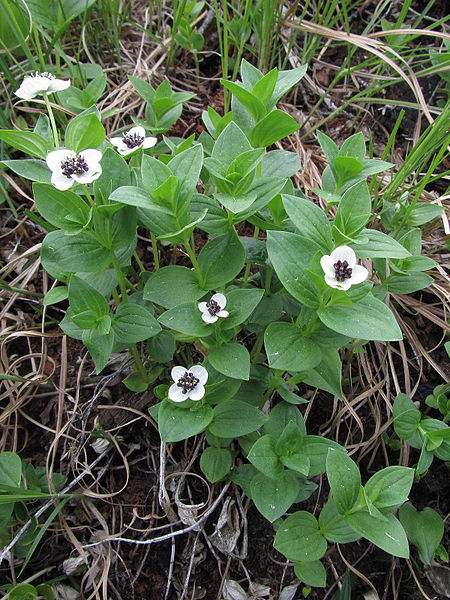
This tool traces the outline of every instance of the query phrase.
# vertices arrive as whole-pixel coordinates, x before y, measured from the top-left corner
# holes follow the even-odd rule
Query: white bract
[[[134,152],[141,147],[145,149],[155,146],[157,142],[157,138],[153,137],[145,137],[145,129],[140,126],[132,127],[123,137],[115,137],[111,138],[111,143],[116,146],[118,151],[122,156],[126,156]]]
[[[77,153],[72,150],[65,149],[61,149],[50,152],[47,156],[46,163],[52,172],[51,181],[54,186],[60,190],[66,190],[72,186],[74,182],[85,184],[90,183],[98,178],[102,172],[100,161],[103,155],[100,151],[93,149],[87,149]]]
[[[208,373],[206,369],[200,365],[194,365],[189,370],[180,366],[172,367],[171,376],[175,383],[170,386],[168,394],[169,399],[175,402],[182,402],[189,398],[194,401],[199,401],[204,396],[205,392],[204,386],[208,379]]]
[[[366,268],[360,265],[356,264],[356,255],[353,249],[347,246],[340,246],[332,251],[330,255],[323,255],[320,262],[325,275],[325,281],[331,287],[343,290],[348,290],[352,285],[361,283],[366,280],[368,276],[368,272]]]
[[[68,88],[71,84],[70,80],[64,80],[58,79],[49,73],[45,72],[41,73],[37,72],[33,74],[26,76],[17,90],[16,90],[15,95],[24,100],[31,100],[37,95],[44,93],[51,93],[61,91]]]
[[[199,310],[202,312],[202,319],[207,323],[213,323],[217,321],[219,316],[220,317],[224,318],[229,316],[228,311],[224,310],[227,302],[225,296],[220,293],[215,293],[208,302],[200,302],[198,305]]]

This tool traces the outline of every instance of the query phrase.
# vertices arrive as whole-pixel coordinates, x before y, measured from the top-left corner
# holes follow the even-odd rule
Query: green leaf
[[[229,316],[221,321],[222,329],[230,329],[244,322],[256,308],[263,297],[265,291],[255,288],[251,288],[247,289],[233,289],[226,292],[226,297],[227,301],[226,310],[229,311]]]
[[[413,436],[417,431],[418,426],[421,420],[421,413],[415,406],[411,399],[405,394],[401,393],[396,396],[393,406],[394,428],[397,435],[402,439],[407,440]]]
[[[108,335],[100,335],[94,328],[83,332],[82,341],[89,351],[94,361],[96,369],[96,373],[99,374],[107,364],[113,348],[114,340],[114,336],[111,330]]]
[[[301,164],[300,159],[297,153],[291,152],[284,150],[274,150],[265,154],[262,159],[261,168],[263,177],[290,177],[296,173],[301,169]]]
[[[236,234],[234,230],[227,234],[219,236],[210,241],[203,247],[198,256],[198,262],[202,276],[204,289],[213,290],[218,289],[236,277],[243,267],[245,260],[245,250]]]
[[[268,114],[254,126],[249,135],[249,142],[255,147],[267,147],[284,138],[298,130],[300,126],[294,118],[283,111],[276,109]]]
[[[318,559],[314,561],[302,562],[294,562],[294,572],[298,579],[309,586],[316,587],[326,587],[326,571],[323,565]]]
[[[251,498],[251,482],[257,473],[257,470],[250,464],[245,463],[233,468],[230,474],[229,479],[241,487],[247,497]]]
[[[263,433],[272,436],[273,440],[278,440],[282,435],[289,423],[292,422],[297,425],[302,436],[306,435],[306,428],[302,414],[296,406],[283,402],[279,402],[270,411],[268,420],[264,427]]]
[[[299,511],[285,519],[277,531],[274,542],[274,547],[283,554],[290,560],[308,562],[320,559],[325,553],[327,549],[327,541],[321,534],[318,529],[318,523],[315,517],[307,511]]]
[[[323,210],[310,200],[299,196],[294,196],[283,194],[282,197],[284,206],[286,211],[301,235],[316,242],[322,251],[326,254],[332,250],[333,245],[331,233],[331,225]]]
[[[263,103],[258,98],[258,97],[248,90],[241,84],[222,79],[220,81],[224,88],[229,90],[251,115],[256,122],[260,121],[266,113],[266,109]]]
[[[326,470],[326,461],[329,449],[331,448],[345,455],[345,449],[337,443],[324,437],[312,435],[306,435],[303,440],[300,452],[306,455],[310,459],[311,463],[309,475],[311,477],[324,473]]]
[[[247,456],[248,460],[262,473],[266,476],[272,479],[276,479],[280,477],[284,470],[277,453],[275,450],[275,440],[269,435],[263,435],[254,443]]]
[[[360,511],[346,516],[345,520],[356,532],[370,541],[383,550],[394,556],[405,558],[409,558],[409,547],[406,534],[400,522],[390,513],[383,515],[383,519],[375,517],[364,511]]]
[[[214,483],[221,480],[230,472],[232,465],[232,456],[230,450],[223,448],[210,447],[205,448],[200,459],[200,467],[208,479],[210,481]]]
[[[50,185],[39,183],[33,184],[34,198],[38,211],[48,222],[65,231],[74,234],[80,232],[89,220],[89,208],[80,196],[69,191],[61,191]]]
[[[368,187],[364,180],[353,185],[344,193],[340,202],[338,208],[334,222],[334,227],[346,236],[351,238],[359,233],[366,224],[370,216],[371,210],[371,199]]]
[[[87,232],[82,232],[74,236],[68,236],[62,231],[55,231],[49,233],[45,238],[42,244],[41,253],[41,262],[45,269],[51,272],[63,273],[78,272],[99,272],[108,268],[111,262],[111,252],[100,244],[96,238],[91,234]]]
[[[137,220],[135,207],[129,206],[125,206],[115,212],[112,218],[109,232],[108,247],[110,247],[116,251],[127,247],[132,243],[136,244],[136,234]]]
[[[284,322],[273,322],[267,328],[264,335],[264,342],[270,367],[276,369],[292,372],[307,371],[317,366],[323,357],[319,346],[309,339],[304,337],[300,329],[295,324]]]
[[[177,212],[180,213],[186,208],[195,192],[203,162],[203,149],[201,144],[197,144],[176,155],[168,164],[169,169],[177,177],[179,186],[178,197],[178,207]]]
[[[412,272],[405,275],[392,275],[385,281],[384,285],[387,287],[388,291],[394,294],[409,294],[427,287],[433,283],[433,278],[428,274],[420,272]]]
[[[278,75],[278,69],[275,67],[259,80],[256,83],[253,87],[252,93],[267,107],[268,102],[270,99],[274,90],[277,81]]]
[[[333,498],[331,498],[322,509],[319,516],[319,523],[321,531],[328,541],[340,543],[348,543],[358,540],[361,536],[352,529],[340,516]]]
[[[369,229],[363,229],[358,236],[354,237],[351,245],[359,258],[375,258],[379,257],[392,258],[406,258],[411,255],[406,248],[393,238],[377,230]],[[362,242],[358,243],[360,239]]]
[[[0,484],[10,486],[13,488],[19,488],[20,486],[22,471],[22,462],[20,458],[16,453],[5,451],[0,454]]]
[[[144,289],[144,298],[167,308],[172,308],[181,304],[197,300],[205,294],[205,290],[199,286],[196,274],[188,268],[176,265],[170,265],[159,269],[154,273],[146,283]]]
[[[145,209],[150,208],[155,211],[159,212],[163,214],[170,215],[171,213],[168,209],[160,206],[144,191],[134,186],[123,186],[116,189],[110,194],[109,198],[114,201],[131,206]]]
[[[129,186],[131,182],[130,170],[124,158],[117,152],[111,148],[107,148],[103,153],[100,163],[102,168],[102,172],[99,178],[94,181],[94,195],[97,201],[104,201],[109,198],[113,191],[121,187]]]
[[[361,478],[359,470],[357,466],[351,458],[346,454],[329,447],[326,462],[326,471],[328,480],[332,491],[335,504],[340,514],[347,514],[353,507],[358,499],[361,482]]]
[[[271,100],[271,105],[275,105],[281,97],[285,94],[295,85],[301,80],[306,73],[308,65],[303,65],[294,69],[283,70],[278,72],[278,76],[274,91]]]
[[[317,131],[318,140],[322,150],[329,164],[334,163],[335,158],[338,157],[339,149],[335,142],[325,134],[320,131]]]
[[[215,369],[228,377],[239,379],[248,380],[250,375],[250,357],[247,349],[242,344],[235,342],[230,342],[214,349],[208,355],[208,360]]]
[[[245,402],[235,400],[231,400],[218,405],[214,409],[214,418],[208,429],[214,434],[219,437],[238,437],[246,435],[258,429],[263,425],[267,418],[264,414],[255,407]]]
[[[43,306],[49,306],[58,303],[68,298],[68,288],[65,286],[58,286],[60,287],[53,288],[46,293],[43,300]]]
[[[344,306],[336,304],[319,309],[317,313],[321,321],[329,328],[349,337],[367,340],[393,341],[402,339],[402,334],[393,314],[387,306],[369,293],[357,303],[351,306]]]
[[[305,269],[310,267],[316,253],[321,251],[320,247],[313,241],[295,234],[282,231],[269,231],[267,237],[267,249],[269,257],[280,280],[288,292],[298,300],[310,308],[317,308],[319,305],[318,292],[315,285],[306,273]]]
[[[32,181],[49,184],[51,180],[51,172],[44,160],[28,159],[26,160],[5,160],[1,162],[18,175]]]
[[[362,163],[365,157],[366,145],[364,140],[364,136],[362,132],[358,132],[345,140],[342,145],[339,151],[339,156],[344,157],[353,157],[358,161]]]
[[[67,127],[65,137],[65,143],[66,147],[71,149],[78,153],[83,150],[91,148],[96,148],[101,145],[105,138],[105,129],[94,112],[88,114],[80,115],[72,119]]]
[[[165,442],[175,442],[183,440],[202,432],[210,423],[213,417],[213,411],[211,407],[207,405],[203,405],[199,407],[196,406],[192,409],[183,409],[172,403],[167,401],[163,401],[160,406],[158,414],[158,426],[161,438]]]
[[[166,330],[161,330],[157,335],[149,339],[147,345],[147,351],[152,359],[162,364],[170,362],[172,359],[176,349],[176,341],[174,335],[170,332]]]
[[[377,472],[369,479],[365,485],[365,490],[368,497],[377,509],[393,507],[403,504],[408,498],[414,478],[414,469],[401,466],[389,466]]]
[[[271,522],[282,516],[296,500],[299,489],[299,484],[294,474],[289,472],[286,472],[275,480],[267,477],[261,473],[256,474],[250,483],[251,497],[257,508],[262,515]]]
[[[423,563],[427,565],[431,564],[443,537],[444,531],[444,523],[442,518],[436,511],[429,507],[425,507],[422,511],[417,511],[411,503],[408,502],[399,509],[399,519],[405,530],[409,540],[413,544],[418,548],[419,555]]]
[[[221,163],[225,171],[226,171],[234,159],[245,151],[253,149],[251,146],[242,130],[232,121],[225,128],[219,136],[216,141],[213,148],[212,157]]]
[[[76,276],[73,276],[70,281],[69,288],[69,296],[70,306],[74,313],[81,313],[90,309],[98,320],[105,315],[109,314],[109,306],[107,301],[104,296],[82,279]]]
[[[417,203],[413,208],[408,218],[408,224],[410,227],[419,226],[431,221],[432,221],[440,216],[444,210],[443,207],[434,204],[422,203]]]
[[[38,158],[45,159],[50,149],[49,144],[43,137],[36,133],[25,131],[0,130],[0,139],[9,145],[25,153]]]
[[[160,323],[171,329],[189,336],[202,337],[208,337],[214,330],[213,326],[204,322],[201,317],[201,313],[196,304],[190,303],[185,303],[172,308],[162,314],[158,319]]]
[[[334,163],[330,165],[332,169],[335,179],[340,182],[339,189],[341,189],[343,183],[356,177],[363,170],[363,166],[360,161],[352,157],[348,156],[336,156]]]
[[[309,371],[301,377],[305,383],[312,386],[326,391],[342,399],[341,378],[342,365],[339,353],[335,348],[326,348],[322,347],[322,361],[316,368]]]
[[[152,337],[158,334],[161,330],[160,326],[153,315],[147,309],[140,305],[128,302],[120,304],[117,309],[112,321],[112,329],[114,333],[116,341],[122,344],[134,344]]]

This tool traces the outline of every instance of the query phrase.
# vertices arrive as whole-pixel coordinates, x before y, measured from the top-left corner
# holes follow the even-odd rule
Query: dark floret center
[[[64,176],[71,178],[74,174],[81,175],[89,171],[89,167],[85,159],[82,156],[78,155],[77,156],[68,158],[61,162],[61,169]]]
[[[348,262],[344,260],[343,262],[339,260],[334,264],[335,273],[335,277],[337,281],[342,282],[346,279],[351,278],[352,274],[352,268],[348,267]]]
[[[144,141],[144,137],[141,136],[135,133],[131,134],[127,134],[123,136],[123,142],[129,149],[133,149],[137,147],[141,146]]]
[[[211,299],[210,301],[206,303],[206,306],[211,316],[215,316],[221,309],[220,305],[214,300]]]
[[[182,388],[182,393],[185,394],[193,390],[199,382],[199,379],[194,376],[191,372],[187,372],[177,381],[177,386]]]

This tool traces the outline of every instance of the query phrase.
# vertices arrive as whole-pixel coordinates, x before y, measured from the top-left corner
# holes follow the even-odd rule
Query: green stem
[[[137,253],[138,252],[134,252],[134,257],[138,265],[141,272],[145,272],[145,268]]]
[[[147,381],[147,373],[140,356],[136,344],[133,344],[129,349],[134,358],[135,364],[143,380],[143,381]]]
[[[155,271],[159,270],[159,258],[158,253],[157,242],[155,234],[151,232],[151,240],[152,248],[154,259]],[[142,265],[142,270],[146,270],[143,267]]]
[[[184,245],[193,266],[198,278],[200,286],[203,287],[204,281],[195,253],[192,248],[189,242],[190,241],[186,241]]]
[[[121,292],[122,300],[123,304],[128,302],[127,289],[125,277],[120,266],[117,258],[114,252],[112,252],[112,261],[118,277],[119,285]]]
[[[268,265],[266,271],[265,286],[265,290],[266,294],[270,294],[270,289],[273,272],[273,267],[270,265]]]
[[[257,336],[257,338],[253,347],[250,354],[250,359],[253,364],[257,359],[259,355],[263,345],[264,339],[264,331],[261,331]]]
[[[251,267],[251,263],[247,263],[246,266],[244,274],[244,279],[243,277],[244,282],[247,282],[249,277]],[[253,238],[257,239],[259,235],[260,230],[259,227],[255,226],[253,237]]]
[[[43,92],[43,95],[44,101],[46,105],[49,117],[53,135],[55,149],[59,149],[59,136],[56,124],[54,117],[53,111],[46,92]]]

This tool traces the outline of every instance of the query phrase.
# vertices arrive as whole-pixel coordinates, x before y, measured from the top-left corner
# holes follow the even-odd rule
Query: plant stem
[[[155,270],[159,270],[159,258],[158,253],[157,242],[155,234],[151,232],[150,234],[151,236],[152,251],[153,251]],[[142,263],[139,266],[144,270]]]
[[[133,356],[137,369],[142,377],[143,381],[147,381],[147,373],[140,356],[136,344],[134,344],[129,347],[130,351]]]
[[[51,125],[54,141],[55,150],[59,148],[59,137],[57,128],[56,123],[54,117],[53,111],[46,92],[43,92],[43,96],[47,109]]]
[[[112,252],[112,261],[118,277],[119,285],[121,292],[122,300],[123,304],[128,302],[127,292],[127,288],[125,278],[116,256],[114,252]]]
[[[251,265],[251,263],[247,263],[246,266],[243,279],[245,283],[246,282],[247,282],[249,277]],[[259,231],[260,231],[259,227],[255,226],[253,237],[253,238],[257,239],[259,235]]]
[[[203,287],[204,282],[203,278],[195,253],[192,248],[189,242],[190,241],[186,241],[184,245],[187,252],[191,261],[198,278],[200,286]]]

